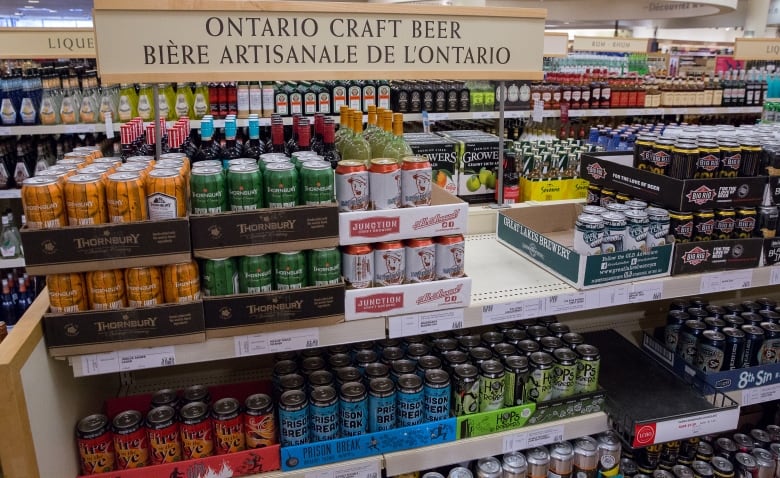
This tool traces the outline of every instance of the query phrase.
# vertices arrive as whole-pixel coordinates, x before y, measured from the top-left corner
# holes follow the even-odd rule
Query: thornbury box
[[[457,194],[458,174],[457,162],[458,156],[457,143],[451,139],[430,133],[412,133],[403,135],[414,154],[424,156],[430,161],[432,169],[434,183],[448,192],[453,195]]]
[[[430,282],[358,289],[350,289],[346,291],[345,313],[347,320],[352,320],[376,317],[423,312],[446,309],[466,307],[470,304],[471,294],[471,278],[467,277],[439,280]]]
[[[292,251],[325,247],[334,247],[338,245],[338,211],[336,205],[330,206],[301,206],[284,209],[261,209],[252,211],[234,212],[206,215],[191,215],[191,221],[193,254],[197,257],[215,259],[233,256]]]
[[[581,209],[579,204],[560,204],[501,211],[498,218],[497,237],[500,242],[546,269],[574,287],[581,289],[645,279],[668,276],[671,268],[672,244],[653,248],[648,251],[634,250],[588,256],[579,255],[572,248],[574,236],[574,223]]]
[[[149,307],[135,308],[126,308],[108,311],[93,311],[59,314],[46,313],[43,318],[44,333],[48,350],[52,357],[109,352],[117,350],[203,342],[205,340],[203,307],[200,301],[179,304],[167,304]]]
[[[456,197],[449,194],[439,187],[435,185],[432,191],[432,205],[428,206],[385,210],[345,212],[339,214],[339,241],[341,245],[346,245],[393,240],[399,240],[423,237],[431,237],[454,234],[465,234],[467,227],[468,205]]]
[[[619,153],[602,153],[598,155],[583,154],[581,160],[580,177],[596,184],[678,211],[689,211],[719,208],[757,206],[761,204],[767,179],[760,176],[752,177],[698,179],[680,180],[634,168],[632,156]]]
[[[24,228],[21,233],[27,272],[33,275],[90,271],[132,267],[152,266],[191,261],[190,228],[188,219],[180,218],[168,220],[86,226],[71,226],[58,229],[34,230]]]
[[[306,287],[298,289],[251,294],[241,294],[207,297],[203,298],[206,321],[207,338],[223,337],[263,332],[296,326],[305,327],[338,323],[344,320],[345,303],[344,298],[344,283],[336,285]],[[317,324],[313,323],[311,319],[318,319]]]
[[[746,239],[732,239],[682,243],[674,243],[672,275],[717,271],[721,270],[753,268],[758,266],[762,253],[764,238],[748,238]]]

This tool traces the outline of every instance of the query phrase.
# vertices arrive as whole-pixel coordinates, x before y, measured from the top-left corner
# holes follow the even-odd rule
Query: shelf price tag
[[[536,299],[530,299],[522,301],[515,301],[506,303],[483,306],[482,311],[482,324],[493,324],[523,319],[539,317],[546,314],[546,306],[547,298],[538,298]]]
[[[84,355],[80,357],[81,363],[81,376],[88,376],[119,372],[119,360],[116,352],[109,352],[98,354]]]
[[[769,285],[776,285],[780,284],[780,266],[770,267],[770,272]]]
[[[780,383],[773,384],[761,387],[757,387],[743,390],[740,405],[745,406],[773,401],[780,399]]]
[[[436,332],[447,331],[463,328],[463,323],[464,313],[463,308],[416,314],[403,316],[389,317],[388,320],[389,337],[394,338],[412,335],[424,335]]]
[[[494,112],[473,112],[472,114],[474,119],[491,119],[496,117],[496,113]]]
[[[11,127],[0,127],[0,135],[5,136],[11,135],[12,130]]]
[[[357,465],[347,465],[334,469],[330,469],[322,471],[306,473],[304,478],[381,478],[379,463],[379,459],[370,462]]]
[[[592,291],[590,292],[582,292],[567,294],[554,295],[547,298],[547,313],[551,315],[568,313],[572,312],[597,308],[599,304],[600,295],[598,291]]]
[[[92,128],[88,125],[75,124],[73,125],[64,125],[64,134],[70,134],[86,132],[91,132],[90,129],[94,132],[94,128]]]
[[[660,300],[663,296],[663,282],[646,282],[642,282],[633,284],[633,290],[629,293],[628,302],[633,304],[636,303]]]
[[[630,292],[631,287],[629,283],[624,285],[621,285],[599,289],[599,307],[606,307],[628,304]]]
[[[719,411],[655,423],[635,425],[633,447],[642,447],[657,443],[661,443],[721,432],[728,430],[736,429],[739,419],[739,406]]]
[[[564,439],[564,424],[527,432],[517,433],[505,436],[503,440],[503,453],[531,448],[561,441]]]
[[[526,112],[518,110],[513,110],[511,111],[505,111],[505,115],[504,113],[505,118],[519,118],[524,117]]]
[[[428,117],[430,121],[445,121],[449,119],[449,117],[448,113],[428,113]]]
[[[315,348],[319,346],[319,328],[315,327],[282,331],[240,336],[234,337],[235,356],[239,357],[268,354],[292,350],[298,350],[310,348]]]
[[[163,347],[158,347],[142,349],[125,350],[117,352],[119,368],[120,372],[159,367],[172,366],[176,364],[175,355],[175,350],[173,346],[165,346]]]
[[[743,289],[752,287],[753,270],[737,270],[735,271],[725,271],[717,273],[707,274],[702,275],[700,286],[700,294],[712,293]]]
[[[534,122],[540,123],[543,121],[544,111],[544,106],[545,102],[543,100],[539,100],[534,102],[532,113],[532,117]]]

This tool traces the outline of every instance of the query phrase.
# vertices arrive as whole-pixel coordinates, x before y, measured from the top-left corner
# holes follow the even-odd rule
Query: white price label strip
[[[752,286],[752,280],[753,274],[752,270],[739,270],[735,271],[726,271],[710,274],[705,274],[701,277],[700,288],[700,293],[704,294],[737,290],[749,288]]]
[[[389,324],[389,337],[394,338],[412,335],[425,335],[436,332],[447,331],[463,328],[463,323],[464,313],[463,308],[425,313],[393,317],[388,318]]]
[[[471,114],[473,114],[473,118],[476,119],[491,119],[495,117],[497,113],[491,112],[475,112]]]
[[[300,350],[310,348],[315,348],[319,346],[319,328],[305,328],[278,332],[274,332],[241,336],[234,337],[235,353],[236,357],[240,357],[267,354],[293,350]]]
[[[742,392],[741,406],[746,406],[756,404],[763,403],[780,399],[780,383],[747,389]]]
[[[591,291],[589,292],[582,292],[570,294],[565,294],[555,295],[548,297],[547,306],[547,313],[551,315],[568,313],[577,311],[593,309],[599,307],[600,293],[597,291]]]
[[[771,267],[770,272],[769,286],[770,285],[776,285],[780,284],[780,267]]]
[[[11,135],[11,131],[12,131],[11,127],[0,127],[0,135],[7,136],[7,135]]]
[[[513,451],[522,450],[557,442],[562,441],[564,436],[564,425],[545,428],[538,430],[513,434],[505,436],[503,440],[503,453],[507,453]]]
[[[322,471],[306,473],[304,478],[381,478],[379,459],[367,463],[358,465],[346,466]]]
[[[602,307],[614,306],[627,304],[629,302],[629,298],[631,286],[629,284],[625,285],[621,285],[599,289],[599,306]]]
[[[537,299],[531,299],[523,301],[515,301],[506,303],[483,306],[482,313],[482,324],[493,324],[523,319],[540,317],[546,314],[546,308],[547,298],[539,298]]]
[[[718,433],[723,431],[736,429],[739,421],[739,407],[731,409],[702,415],[655,423],[655,434],[653,443],[661,443],[683,439],[689,437]]]
[[[159,367],[172,366],[176,364],[175,355],[175,350],[173,346],[125,350],[100,354],[85,355],[81,357],[82,372],[83,376],[139,370]]]
[[[430,113],[429,112],[428,117],[430,121],[444,121],[449,119],[449,117],[448,113]]]
[[[660,300],[663,296],[663,282],[650,282],[646,283],[642,282],[633,284],[633,289],[630,293],[628,303],[636,303]]]

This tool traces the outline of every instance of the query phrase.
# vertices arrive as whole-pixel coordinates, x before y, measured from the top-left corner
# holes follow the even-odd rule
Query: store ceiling
[[[29,19],[45,18],[54,20],[59,19],[76,19],[81,20],[90,19],[92,14],[93,0],[0,0],[0,18],[5,17],[13,17]]]

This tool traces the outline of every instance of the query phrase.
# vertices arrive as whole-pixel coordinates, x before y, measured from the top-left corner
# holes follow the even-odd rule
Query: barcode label
[[[633,290],[629,293],[628,302],[631,303],[636,303],[660,300],[663,296],[663,282],[648,282],[650,283],[641,282],[633,284]]]
[[[563,441],[565,433],[564,425],[558,425],[537,430],[513,434],[505,436],[503,440],[503,453],[527,449],[548,444]]]
[[[235,356],[240,357],[276,353],[284,351],[291,351],[319,347],[320,343],[319,328],[304,328],[278,332],[240,336],[234,337]]]
[[[644,346],[648,349],[660,359],[669,365],[672,366],[674,362],[674,353],[666,348],[658,342],[654,340],[648,335],[644,335],[643,340]]]
[[[464,327],[464,313],[462,308],[446,310],[402,316],[388,317],[388,328],[390,338],[394,338],[412,335],[425,335],[436,332],[456,330]]]
[[[151,348],[124,350],[106,353],[81,356],[81,375],[85,376],[119,372],[123,372],[153,368],[172,366],[176,364],[174,346],[164,346]]]
[[[770,274],[769,285],[776,285],[780,284],[780,267],[772,267],[770,270]]]

